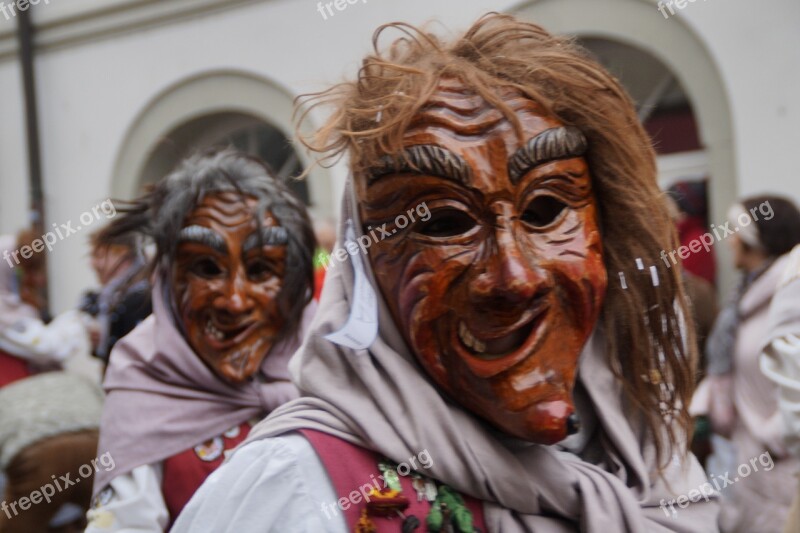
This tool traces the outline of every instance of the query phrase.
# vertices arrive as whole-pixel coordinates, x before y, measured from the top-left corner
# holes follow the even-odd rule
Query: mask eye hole
[[[210,258],[201,258],[193,263],[190,268],[190,272],[204,279],[212,279],[220,276],[223,272],[217,262]]]
[[[249,262],[246,267],[246,272],[249,279],[256,281],[262,281],[272,276],[274,273],[270,263],[264,259],[256,259]]]
[[[521,217],[522,221],[534,228],[541,229],[548,227],[557,220],[567,207],[565,203],[552,196],[544,195],[536,198],[530,202]]]
[[[453,237],[465,234],[475,227],[476,223],[474,219],[463,211],[451,208],[446,208],[433,211],[429,220],[421,224],[416,230],[419,234],[435,238],[440,238]]]

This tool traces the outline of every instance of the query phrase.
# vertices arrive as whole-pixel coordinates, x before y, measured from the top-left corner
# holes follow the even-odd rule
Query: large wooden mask
[[[574,430],[572,393],[579,354],[593,329],[601,309],[607,281],[590,170],[584,157],[587,146],[583,133],[544,112],[542,107],[513,89],[497,90],[497,96],[515,113],[518,129],[505,115],[458,80],[444,80],[426,106],[414,117],[404,136],[404,153],[385,157],[356,182],[364,229],[392,224],[395,217],[424,203],[432,216],[400,230],[372,247],[369,256],[380,288],[412,352],[436,385],[461,405],[507,433],[532,442],[557,443]]]

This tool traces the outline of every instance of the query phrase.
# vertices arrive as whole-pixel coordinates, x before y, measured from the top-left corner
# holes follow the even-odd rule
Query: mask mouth
[[[212,348],[217,349],[225,349],[235,345],[241,342],[246,338],[258,327],[259,323],[255,320],[248,317],[237,320],[231,320],[221,319],[211,314],[205,321],[204,330],[204,334]]]
[[[458,330],[459,338],[464,346],[468,348],[476,357],[491,360],[504,357],[515,350],[520,347],[529,336],[532,330],[534,325],[533,321],[527,323],[505,335],[498,337],[490,338],[482,337],[484,340],[478,338],[463,321],[460,320]]]
[[[473,373],[480,377],[491,377],[517,364],[533,352],[544,336],[545,322],[549,307],[544,301],[527,310],[513,325],[505,328],[485,331],[469,326],[465,320],[459,319],[454,332],[452,345]]]

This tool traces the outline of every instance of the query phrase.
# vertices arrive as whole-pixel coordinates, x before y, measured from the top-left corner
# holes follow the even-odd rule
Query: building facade
[[[30,8],[34,31],[34,58],[47,229],[69,223],[82,229],[57,242],[48,256],[51,305],[56,313],[74,306],[81,291],[94,283],[88,264],[87,236],[107,215],[83,216],[108,198],[132,198],[144,184],[158,179],[192,148],[227,143],[262,155],[287,179],[312,163],[305,152],[291,146],[293,99],[301,94],[321,90],[355,72],[362,56],[370,50],[372,33],[380,24],[399,20],[417,24],[435,19],[435,32],[462,29],[486,11],[511,12],[555,31],[579,37],[621,78],[639,104],[643,121],[659,110],[680,109],[692,125],[674,130],[675,147],[658,157],[663,185],[686,176],[709,177],[711,222],[724,222],[726,207],[738,197],[763,192],[779,192],[800,201],[800,188],[793,148],[800,127],[800,4],[795,0],[772,0],[760,3],[737,0],[536,0],[339,0],[330,3],[311,0],[42,0]],[[15,13],[0,12],[0,233],[15,232],[28,221],[29,191],[24,103]],[[306,183],[293,185],[319,217],[336,214],[347,170],[342,162],[330,169],[313,167]],[[716,244],[722,291],[734,280],[725,245]]]

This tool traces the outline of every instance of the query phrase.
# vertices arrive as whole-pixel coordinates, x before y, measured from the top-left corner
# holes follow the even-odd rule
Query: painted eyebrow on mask
[[[253,249],[268,245],[286,245],[288,242],[288,234],[286,228],[279,226],[268,226],[262,228],[258,231],[250,234],[245,240],[242,246],[242,251],[246,252]]]
[[[458,182],[464,185],[469,185],[472,180],[472,172],[468,163],[460,156],[445,148],[435,145],[426,144],[407,147],[399,154],[391,156],[384,156],[377,165],[368,171],[368,187],[381,177],[390,174],[407,173],[431,175]]]
[[[178,239],[179,243],[195,243],[207,246],[222,254],[228,254],[227,245],[223,237],[213,230],[204,226],[192,225],[184,228],[180,231]]]
[[[574,127],[568,126],[545,130],[529,140],[513,154],[508,163],[508,175],[511,182],[515,184],[531,169],[546,163],[556,160],[583,156],[587,149],[587,140],[581,131]]]

